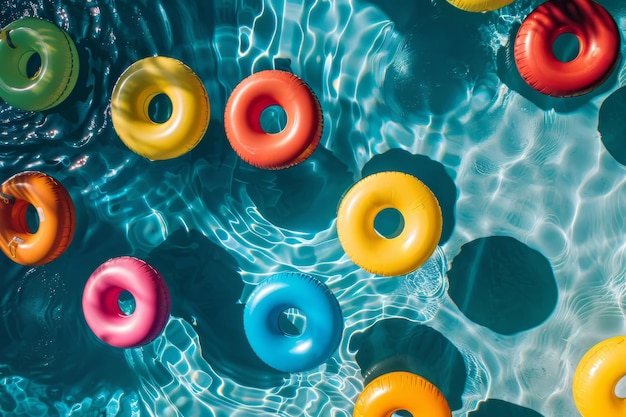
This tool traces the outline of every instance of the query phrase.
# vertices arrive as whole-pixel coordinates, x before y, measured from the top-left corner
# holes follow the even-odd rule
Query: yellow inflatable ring
[[[466,11],[473,12],[483,12],[496,10],[501,8],[512,3],[515,0],[448,0],[449,3],[458,8]]]
[[[195,147],[203,137],[209,124],[210,110],[208,95],[202,82],[190,68],[176,59],[160,56],[143,58],[134,63],[123,72],[113,90],[111,101],[111,116],[115,131],[128,148],[134,152],[151,160],[162,160],[174,158],[186,153]],[[152,99],[161,94],[165,94],[171,100],[171,116],[161,124],[151,120],[148,109]]]
[[[398,411],[403,410],[410,412],[412,416],[445,417],[451,417],[451,411],[445,398],[438,388],[422,377],[408,372],[392,372],[377,377],[366,386],[357,399],[353,413],[353,417],[387,417]]]
[[[437,199],[428,187],[418,179],[408,174],[400,172],[382,172],[363,178],[346,193],[339,206],[337,220],[337,231],[340,242],[344,250],[354,263],[366,270],[375,274],[390,276],[404,275],[418,268],[430,257],[436,248],[442,232],[442,214]],[[380,235],[374,227],[374,220],[381,211],[389,208],[395,209],[403,216],[404,227],[395,237],[387,238]]]
[[[626,355],[626,336],[619,336],[602,341],[589,350],[580,361],[575,373],[573,383],[573,394],[576,407],[583,417],[621,417],[626,416],[626,399],[618,397],[615,393],[615,386],[626,373],[626,363],[624,359]]]

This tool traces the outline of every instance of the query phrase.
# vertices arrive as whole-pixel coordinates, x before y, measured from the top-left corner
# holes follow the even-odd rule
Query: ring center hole
[[[157,123],[165,123],[171,117],[172,113],[172,103],[170,98],[166,94],[160,93],[153,97],[150,101],[148,105],[148,116],[152,122]]]
[[[556,38],[553,44],[553,48],[552,48],[555,58],[560,61],[565,63],[573,61],[578,55],[580,51],[580,44],[579,40],[577,36],[571,33],[563,33]]]
[[[287,115],[284,109],[277,105],[270,105],[264,109],[261,113],[260,118],[260,124],[263,131],[268,134],[274,134],[279,133],[285,129],[287,122]]]
[[[34,79],[40,72],[42,63],[41,56],[37,53],[33,53],[28,60],[26,66],[26,74],[29,79]]]
[[[120,294],[118,300],[118,305],[123,315],[128,316],[132,315],[135,309],[135,300],[133,296],[129,291],[123,290]]]
[[[413,414],[406,410],[397,410],[390,416],[393,417],[416,417],[418,416],[413,416]]]
[[[626,399],[626,376],[623,376],[618,382],[616,385],[615,390],[615,394],[618,398],[622,399]]]
[[[40,220],[39,215],[36,209],[33,205],[29,204],[25,212],[26,224],[27,230],[28,228],[28,233],[34,234],[38,231],[39,227]]]
[[[281,332],[287,336],[297,337],[303,334],[305,330],[306,326],[306,316],[297,308],[288,308],[281,312],[279,316],[278,325]]]
[[[401,234],[404,228],[404,219],[401,213],[396,208],[387,208],[380,211],[376,216],[374,220],[374,228],[378,234],[382,237],[389,239],[395,238]]]
[[[21,56],[18,62],[18,67],[21,75],[31,80],[37,77],[40,73],[42,67],[42,63],[41,56],[37,52],[33,51],[28,51]]]

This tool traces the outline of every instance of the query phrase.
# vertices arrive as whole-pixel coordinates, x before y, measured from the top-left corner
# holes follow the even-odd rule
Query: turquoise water
[[[442,1],[282,1],[60,1],[50,2],[6,1],[0,12],[0,27],[24,15],[47,18],[66,30],[76,42],[82,65],[77,88],[62,106],[42,113],[22,112],[0,102],[0,172],[2,179],[26,169],[43,171],[61,181],[72,196],[77,212],[77,230],[71,248],[55,262],[36,268],[22,267],[1,257],[0,412],[7,416],[350,416],[359,391],[373,377],[396,369],[422,374],[442,390],[456,416],[575,416],[571,383],[578,361],[591,346],[606,338],[625,333],[626,285],[622,209],[626,204],[623,111],[623,65],[595,92],[573,99],[548,98],[527,88],[515,70],[509,44],[524,17],[541,2],[520,0],[496,12],[469,15]],[[362,176],[390,169],[411,173],[424,181],[439,198],[445,225],[437,252],[419,271],[400,277],[376,277],[355,266],[342,250],[336,234],[336,210],[344,192]],[[109,98],[116,79],[134,60],[153,55],[167,55],[187,63],[204,82],[211,101],[211,123],[199,147],[175,160],[151,162],[127,150],[111,125]],[[342,308],[345,329],[339,350],[317,370],[289,375],[270,369],[255,356],[243,335],[242,308],[254,285],[274,273],[296,270],[316,276],[334,292]],[[293,71],[312,87],[324,110],[324,131],[320,146],[306,162],[283,171],[261,171],[241,161],[231,149],[223,132],[223,110],[230,91],[248,74],[272,67]],[[108,258],[130,254],[152,263],[166,278],[172,294],[172,314],[162,336],[143,348],[120,350],[101,344],[85,325],[80,306],[83,285],[93,270]],[[623,29],[626,9],[619,0],[601,1]]]

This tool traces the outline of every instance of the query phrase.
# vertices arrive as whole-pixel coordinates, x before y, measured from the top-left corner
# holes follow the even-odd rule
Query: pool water
[[[626,250],[621,209],[626,206],[624,123],[626,92],[622,60],[609,79],[593,92],[575,98],[553,98],[534,91],[523,82],[513,62],[511,45],[520,23],[541,1],[519,0],[495,12],[467,13],[441,0],[407,2],[403,0],[175,0],[76,0],[32,1],[6,0],[0,10],[0,27],[26,15],[46,18],[66,30],[77,45],[81,67],[76,89],[61,106],[42,112],[25,112],[0,102],[0,172],[2,180],[23,170],[39,170],[63,183],[76,205],[77,229],[72,244],[62,257],[42,267],[25,267],[0,256],[0,414],[7,416],[350,416],[362,387],[378,375],[400,370],[421,374],[443,392],[455,416],[576,416],[571,384],[579,360],[590,347],[607,338],[626,333]],[[336,233],[337,206],[350,186],[366,175],[391,169],[415,175],[431,188],[442,206],[443,232],[436,252],[419,270],[403,276],[381,277],[362,270],[345,255]],[[182,60],[202,79],[211,100],[211,122],[198,147],[178,158],[152,162],[126,149],[112,128],[109,99],[117,78],[133,61],[158,54]],[[295,72],[315,91],[323,109],[324,129],[320,145],[309,159],[294,167],[277,171],[261,170],[242,161],[231,148],[224,133],[223,114],[228,95],[245,76],[268,68]],[[268,368],[251,350],[243,330],[243,306],[257,283],[278,272],[298,271],[315,276],[329,287],[341,306],[345,327],[338,350],[324,363],[311,371],[289,374]],[[172,296],[172,312],[163,334],[144,347],[120,350],[100,342],[87,327],[81,309],[82,290],[89,275],[107,259],[130,254],[154,265],[166,279]],[[626,23],[626,7],[621,0],[601,0],[622,31]],[[264,122],[268,130],[284,127],[284,115],[271,111]],[[565,38],[556,51],[566,60],[577,47]]]

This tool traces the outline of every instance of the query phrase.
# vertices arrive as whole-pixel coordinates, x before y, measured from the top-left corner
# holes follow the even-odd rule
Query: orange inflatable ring
[[[430,189],[422,182],[409,174],[391,171],[374,174],[361,179],[345,194],[339,206],[337,218],[337,231],[340,242],[345,252],[355,264],[372,273],[387,276],[395,276],[407,274],[415,270],[428,260],[435,250],[441,237],[443,220],[439,203]],[[389,208],[397,210],[403,216],[404,226],[396,236],[389,238],[380,235],[375,228],[374,222],[380,212]]]
[[[620,43],[620,36],[616,23],[608,12],[600,5],[591,0],[551,0],[538,7],[526,17],[516,36],[514,47],[514,57],[520,75],[531,87],[544,94],[559,97],[567,97],[581,95],[593,90],[608,78],[618,62]],[[556,39],[564,33],[574,34],[579,42],[579,54],[570,62],[563,62],[557,59],[553,51],[553,45]]]
[[[295,165],[303,161],[311,155],[319,143],[323,126],[323,118],[319,102],[309,87],[298,77],[290,73],[277,70],[266,70],[252,75],[243,80],[233,91],[228,100],[225,110],[224,120],[226,135],[233,149],[244,160],[254,166],[267,169],[281,169]],[[268,106],[280,106],[288,116],[286,126],[281,132],[273,134],[267,133],[262,129],[260,121],[261,114]]]
[[[626,336],[619,336],[602,341],[589,350],[580,361],[575,373],[573,383],[573,394],[576,407],[583,417],[621,417],[626,416],[626,399],[618,397],[615,392],[616,385],[626,373],[626,364],[623,360],[626,356]]]
[[[58,258],[69,246],[73,237],[75,229],[75,212],[73,203],[70,196],[63,186],[53,178],[41,172],[27,171],[15,175],[4,182],[0,187],[0,248],[9,258],[17,263],[30,266],[46,264]],[[27,222],[27,210],[31,205],[36,209],[39,219],[39,224],[36,232],[31,232]]]
[[[451,411],[445,398],[438,388],[422,377],[408,372],[392,372],[377,377],[366,386],[357,399],[353,413],[353,417],[387,417],[398,411],[403,410],[410,412],[412,416],[445,417],[451,417]]]

